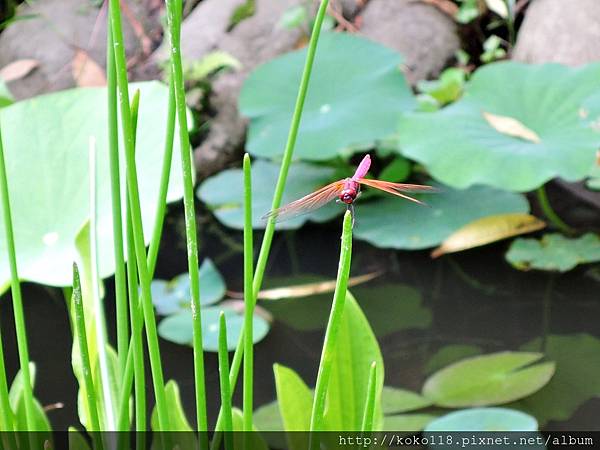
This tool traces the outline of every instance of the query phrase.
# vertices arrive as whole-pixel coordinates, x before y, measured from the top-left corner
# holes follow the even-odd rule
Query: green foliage
[[[399,116],[402,111],[412,110],[415,102],[398,67],[402,59],[400,55],[384,47],[359,37],[344,33],[323,33],[305,104],[294,157],[312,160],[325,160],[350,151],[350,147],[372,145],[375,141],[395,134]],[[239,103],[241,113],[251,119],[248,133],[247,150],[254,155],[270,157],[280,155],[285,145],[289,122],[293,109],[306,50],[301,50],[284,55],[261,66],[251,74],[244,84]]]
[[[243,229],[244,220],[243,201],[243,178],[241,169],[228,169],[204,181],[197,190],[197,196],[209,205],[217,218],[227,226],[237,229]],[[279,164],[259,160],[253,163],[252,171],[255,181],[252,194],[253,200],[252,216],[254,229],[260,229],[265,227],[267,223],[263,216],[270,211],[273,194],[273,188],[279,175]],[[334,174],[334,169],[305,163],[296,163],[291,166],[283,199],[284,203],[290,202],[310,193],[331,181]],[[344,208],[332,203],[312,213],[279,223],[278,229],[293,229],[298,228],[308,220],[325,221],[343,212]]]
[[[18,102],[1,110],[7,166],[11,176],[11,195],[16,244],[21,278],[53,286],[70,286],[72,279],[72,263],[76,256],[75,237],[89,215],[88,180],[88,142],[90,135],[95,137],[98,149],[107,148],[107,128],[106,89],[99,88],[68,90]],[[141,89],[141,100],[137,144],[139,182],[144,226],[148,238],[152,231],[161,170],[162,148],[157,143],[163,142],[165,130],[162,116],[156,112],[166,109],[168,93],[164,86],[156,82],[133,84],[131,89]],[[113,239],[110,198],[110,183],[98,183],[98,225],[99,271],[103,278],[114,272]],[[179,160],[174,158],[168,201],[178,200],[182,195],[182,183],[178,175]],[[109,180],[108,158],[98,158],[98,180]],[[9,277],[8,265],[0,265],[0,286],[4,286]],[[6,243],[3,235],[0,239],[0,253],[6,253]],[[36,180],[35,190],[31,188],[31,180]]]
[[[520,270],[527,270],[532,269],[565,272],[571,270],[579,264],[583,264],[600,261],[600,239],[596,234],[588,233],[578,238],[569,238],[557,233],[543,235],[541,239],[520,238],[513,241],[506,255],[507,261],[516,268]]]
[[[255,6],[256,0],[246,0],[245,2],[237,7],[232,14],[229,21],[230,24],[229,29],[232,29],[241,22],[246,19],[253,16],[255,12]]]
[[[283,28],[291,29],[303,26],[308,22],[309,18],[309,14],[306,5],[300,4],[290,8],[284,12],[278,23],[279,26]]]
[[[587,401],[600,395],[600,360],[598,356],[600,352],[600,339],[588,334],[575,334],[573,335],[552,335],[532,340],[521,348],[526,351],[534,351],[542,349],[549,358],[556,362],[556,372],[550,381],[543,389],[524,399],[514,404],[515,407],[534,415],[542,424],[552,420],[561,421],[567,420]]]
[[[538,431],[538,424],[535,418],[520,411],[507,408],[472,408],[449,413],[430,422],[425,429],[425,433],[439,431],[443,432],[462,431]]]
[[[477,0],[459,0],[460,6],[455,16],[456,21],[462,24],[466,24],[472,21],[479,16],[479,9]]]
[[[156,279],[152,281],[151,286],[153,303],[158,314],[163,315],[169,315],[190,310],[190,282],[188,273],[183,273],[168,281]],[[224,297],[226,290],[225,283],[220,273],[209,258],[205,258],[202,263],[199,272],[200,285],[202,290],[200,299],[202,306],[209,306],[219,301]]]
[[[399,388],[384,386],[382,394],[382,400],[381,404],[382,412],[387,415],[397,414],[424,408],[433,404],[430,400],[415,392]]]
[[[205,79],[215,72],[222,69],[241,69],[241,63],[229,53],[222,51],[214,51],[207,54],[199,60],[188,62],[186,62],[184,68],[186,81],[196,82],[196,83]]]
[[[425,165],[434,178],[453,187],[462,188],[477,184],[484,184],[515,191],[529,191],[558,176],[570,181],[580,180],[587,175],[594,162],[596,150],[600,144],[600,134],[593,130],[592,123],[600,104],[600,96],[591,97],[600,87],[600,63],[574,68],[554,64],[530,65],[513,62],[502,62],[487,65],[477,70],[466,85],[464,94],[460,100],[435,113],[413,113],[402,118],[399,133],[399,141],[402,154]],[[515,123],[509,124],[511,129],[499,131],[500,123],[495,126],[486,119],[485,113],[512,119]],[[530,132],[523,135],[524,128]]]
[[[496,35],[492,35],[484,41],[483,46],[484,52],[480,56],[481,61],[484,63],[488,63],[504,58],[506,55],[506,51],[502,47],[502,40]]]
[[[432,401],[436,406],[449,407],[457,407],[482,406],[507,403],[527,396],[537,391],[547,384],[554,374],[555,366],[553,362],[534,363],[544,356],[540,353],[508,352],[508,351],[468,358],[452,364],[431,375],[426,381],[423,387],[423,395]]]
[[[441,106],[455,101],[461,96],[466,80],[466,75],[465,71],[459,68],[448,68],[441,73],[439,79],[430,81],[428,80],[423,80],[418,82],[417,87],[418,91],[431,97]]]
[[[477,186],[462,191],[444,187],[440,193],[420,197],[429,207],[416,204],[389,196],[376,202],[357,203],[356,210],[355,236],[378,247],[404,249],[421,249],[436,246],[455,231],[478,218],[505,213],[525,213],[529,211],[528,203],[523,196],[487,187]]]
[[[237,308],[227,305],[219,305],[202,308],[202,331],[204,351],[218,352],[218,337],[219,315],[221,311],[224,311],[227,319],[227,341],[229,350],[234,350],[240,335],[243,324],[243,316]],[[160,322],[158,329],[159,334],[162,338],[175,343],[183,345],[192,345],[192,314],[191,309],[187,311],[176,313],[167,317]],[[263,317],[255,313],[253,323],[253,339],[254,343],[261,341],[269,331],[270,325]]]
[[[477,355],[482,353],[481,347],[475,345],[461,344],[452,344],[443,347],[431,356],[424,369],[425,373],[430,374],[441,369],[450,364],[465,358]]]
[[[174,380],[169,380],[165,386],[165,395],[170,419],[171,433],[168,433],[167,437],[172,448],[176,447],[182,449],[196,449],[198,444],[192,428],[185,415],[178,385]],[[151,416],[151,429],[155,431],[161,431],[158,413],[155,406]],[[159,434],[155,437],[152,448],[159,449],[165,448],[160,439],[164,437]]]
[[[387,430],[397,432],[418,432],[424,429],[426,425],[436,418],[437,416],[432,414],[417,413],[413,414],[401,414],[384,416],[383,430]]]
[[[0,108],[2,108],[10,105],[14,102],[14,98],[8,87],[5,82],[1,79],[0,80]]]

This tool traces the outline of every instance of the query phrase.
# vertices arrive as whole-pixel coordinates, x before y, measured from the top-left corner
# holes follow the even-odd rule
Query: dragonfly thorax
[[[355,181],[350,178],[346,178],[344,182],[343,188],[338,197],[342,202],[348,204],[352,204],[355,200],[358,194],[359,190],[359,184]]]

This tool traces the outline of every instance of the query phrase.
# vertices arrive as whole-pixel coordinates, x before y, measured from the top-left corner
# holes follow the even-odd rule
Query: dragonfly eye
[[[350,193],[344,191],[340,197],[341,201],[347,204],[349,204],[353,203],[355,197]]]

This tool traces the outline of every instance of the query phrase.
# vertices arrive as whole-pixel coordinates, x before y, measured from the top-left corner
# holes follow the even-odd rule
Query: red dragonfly
[[[287,220],[316,210],[337,197],[338,201],[346,204],[353,214],[353,204],[360,194],[360,189],[363,185],[378,189],[399,197],[412,201],[419,204],[425,204],[419,200],[404,194],[405,193],[427,193],[438,191],[433,186],[396,183],[386,181],[369,179],[364,178],[369,170],[371,163],[370,155],[366,155],[360,163],[352,177],[333,182],[314,192],[282,207],[271,211],[262,217],[266,219],[273,218],[277,221]]]

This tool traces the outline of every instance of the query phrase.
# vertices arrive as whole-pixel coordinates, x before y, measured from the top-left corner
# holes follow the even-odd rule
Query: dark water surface
[[[562,412],[550,415],[566,420],[548,422],[543,429],[560,430],[600,430],[600,399],[593,397],[587,384],[600,378],[600,352],[593,337],[600,338],[600,302],[598,296],[600,284],[591,265],[561,276],[538,273],[521,273],[511,268],[504,260],[505,243],[431,260],[427,252],[399,252],[377,249],[360,241],[354,241],[352,276],[380,270],[384,275],[352,290],[377,335],[385,361],[385,384],[419,391],[427,375],[439,365],[433,357],[444,347],[453,344],[455,351],[467,353],[522,349],[525,344],[537,351],[548,349],[561,356],[557,368],[564,371],[554,388],[562,401],[544,407],[542,398],[536,410],[556,409]],[[23,286],[31,357],[37,366],[36,394],[44,406],[60,402],[65,406],[48,413],[54,427],[59,430],[78,423],[76,408],[76,382],[70,366],[71,332],[62,291],[28,283]],[[272,365],[277,362],[295,369],[309,385],[314,385],[324,327],[330,307],[331,294],[261,304],[275,317],[271,332],[255,348],[255,404],[259,406],[275,399]],[[324,226],[309,226],[299,231],[278,234],[273,246],[265,283],[292,276],[301,280],[308,274],[335,278],[339,248],[338,222]],[[201,257],[210,256],[224,275],[229,290],[241,291],[242,257],[224,242],[231,240],[241,243],[241,233],[230,233],[211,221],[203,227]],[[179,384],[190,422],[194,416],[192,348],[160,341],[165,379],[175,378]],[[180,234],[181,226],[173,221],[168,223],[160,255],[157,277],[167,279],[187,270],[184,244]],[[0,304],[0,315],[8,374],[11,380],[18,366],[10,297],[5,294]],[[213,424],[219,403],[217,361],[216,354],[206,353],[206,372],[210,419]],[[114,316],[113,281],[107,280],[108,326],[114,343]],[[237,389],[235,402],[241,406],[241,391]],[[148,373],[148,396],[152,397],[152,387]],[[257,235],[255,247],[261,243]]]

